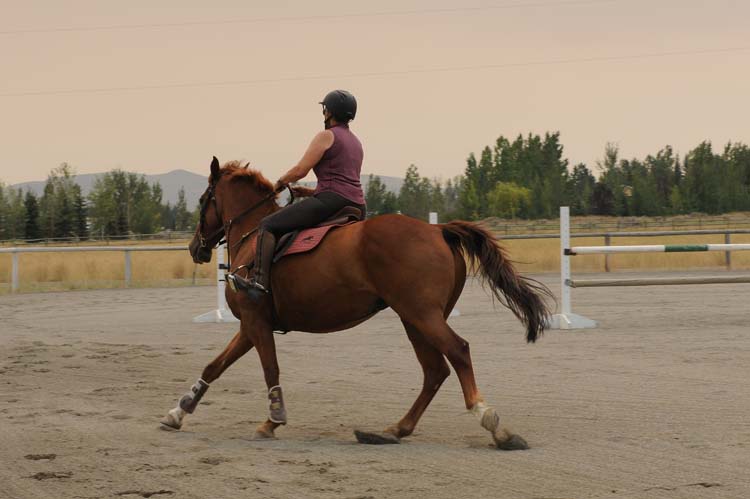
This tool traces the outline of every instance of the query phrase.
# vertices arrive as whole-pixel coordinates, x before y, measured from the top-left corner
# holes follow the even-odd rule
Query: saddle
[[[363,220],[364,215],[358,208],[351,206],[346,206],[327,219],[310,228],[295,231],[285,234],[278,239],[274,253],[273,263],[288,255],[310,251],[319,245],[329,231],[335,228]],[[254,246],[257,240],[253,240]]]

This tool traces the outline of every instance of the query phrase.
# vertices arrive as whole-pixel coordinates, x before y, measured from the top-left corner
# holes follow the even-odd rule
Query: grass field
[[[122,252],[83,252],[79,253],[46,253],[20,254],[20,287],[22,292],[124,287],[124,256]],[[180,286],[212,283],[215,278],[215,264],[195,265],[186,250],[170,252],[132,252],[132,287]],[[662,253],[622,254],[610,256],[610,270],[615,271],[655,269],[660,270],[724,269],[725,255],[722,251],[698,253]],[[558,272],[560,268],[559,239],[535,239],[531,240],[507,240],[502,242],[521,271],[530,273]],[[614,238],[612,244],[622,245],[655,244],[691,244],[724,243],[724,235],[703,236],[633,237]],[[603,272],[605,258],[602,254],[573,257],[572,272]],[[0,254],[0,293],[9,293],[11,273],[11,254]],[[732,267],[736,269],[750,269],[750,252],[733,252]],[[604,245],[602,237],[574,238],[574,246]],[[732,243],[750,243],[750,235],[732,235]]]

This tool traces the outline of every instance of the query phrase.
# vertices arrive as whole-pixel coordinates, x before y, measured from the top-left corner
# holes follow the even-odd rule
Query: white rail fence
[[[22,247],[0,248],[0,254],[12,254],[11,281],[11,292],[14,293],[18,291],[19,287],[19,273],[20,263],[19,256],[23,253],[58,253],[81,252],[124,252],[124,280],[126,286],[130,286],[132,282],[132,260],[131,256],[132,252],[159,251],[183,251],[187,250],[187,246],[163,245],[150,245],[148,246],[83,246],[61,247]]]

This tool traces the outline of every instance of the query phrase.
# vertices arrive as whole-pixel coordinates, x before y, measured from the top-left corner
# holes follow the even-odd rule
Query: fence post
[[[726,250],[725,255],[725,262],[726,268],[727,270],[731,270],[731,252]],[[724,239],[726,245],[731,243],[731,233],[726,231]]]
[[[12,252],[12,266],[11,289],[11,293],[17,293],[19,286],[19,252]]]
[[[132,270],[131,253],[128,249],[124,251],[125,257],[125,286],[130,288],[132,276]]]
[[[605,272],[610,272],[610,255],[606,253],[605,258]],[[605,234],[605,246],[610,246],[611,244],[611,235],[609,234]]]

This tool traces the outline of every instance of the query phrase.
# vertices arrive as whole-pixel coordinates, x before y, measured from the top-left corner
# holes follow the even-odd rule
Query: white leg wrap
[[[471,413],[477,416],[480,420],[483,418],[484,414],[489,408],[484,402],[478,402],[478,403],[474,405],[471,409]]]
[[[472,413],[479,417],[481,426],[493,434],[499,427],[500,419],[499,421],[499,416],[493,408],[489,407],[483,402],[478,402],[471,410]]]

